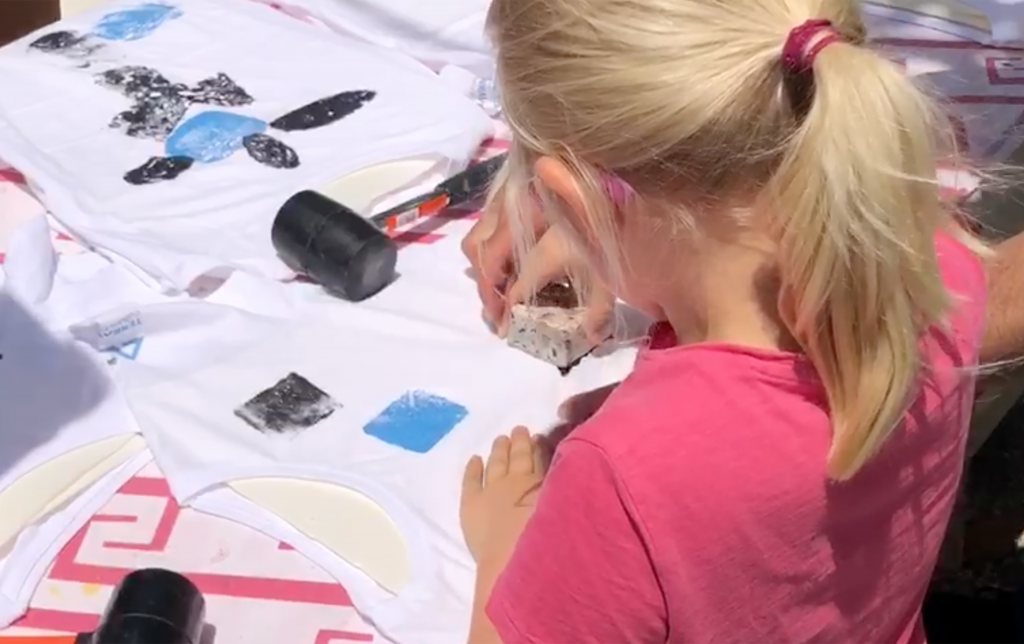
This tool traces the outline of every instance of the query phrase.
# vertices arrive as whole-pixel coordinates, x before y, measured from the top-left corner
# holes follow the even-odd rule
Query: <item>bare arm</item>
[[[1024,357],[1024,232],[996,245],[996,256],[989,261],[988,274],[988,316],[985,335],[981,351],[982,364],[997,361]]]
[[[485,613],[485,607],[498,576],[507,562],[481,562],[478,566],[475,596],[471,621],[470,635],[468,644],[502,644],[501,639]]]

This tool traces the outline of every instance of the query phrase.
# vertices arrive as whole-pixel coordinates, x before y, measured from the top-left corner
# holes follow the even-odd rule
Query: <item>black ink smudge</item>
[[[259,393],[235,411],[235,415],[262,433],[292,433],[309,428],[331,415],[340,405],[324,392],[303,377],[295,373],[291,373],[270,388]]]
[[[109,127],[122,130],[127,136],[160,140],[167,138],[187,112],[188,106],[186,101],[169,97],[162,97],[135,102],[130,109],[121,112],[110,121]]]
[[[252,159],[266,166],[279,169],[290,169],[298,167],[300,163],[298,155],[291,147],[276,139],[264,134],[256,134],[243,137],[243,144]]]
[[[234,82],[230,77],[223,73],[218,73],[215,77],[199,81],[193,89],[183,89],[182,96],[193,103],[226,107],[250,105],[254,100],[245,90]]]
[[[145,66],[123,66],[95,75],[97,84],[119,92],[133,101],[133,105],[113,118],[108,126],[114,129],[122,130],[127,136],[163,140],[169,136],[184,117],[190,105],[196,103],[223,106],[238,106],[253,103],[253,98],[225,74],[202,80],[192,89],[181,83],[173,83],[156,70]]]
[[[187,170],[194,164],[194,160],[187,157],[151,157],[146,163],[126,173],[123,178],[128,184],[141,185],[174,179]]]
[[[87,36],[83,36],[73,31],[64,30],[50,33],[42,36],[31,42],[28,47],[49,53],[58,52],[78,47],[87,41]]]
[[[188,101],[180,95],[186,86],[172,83],[156,70],[143,66],[125,66],[105,71],[95,76],[97,84],[119,92],[133,101],[133,105],[113,118],[109,124],[110,128],[122,130],[128,136],[139,138],[165,139],[184,116],[188,107]]]
[[[49,54],[57,54],[73,60],[81,61],[78,67],[87,68],[91,65],[87,59],[105,46],[86,35],[81,35],[73,31],[64,30],[46,34],[29,43],[28,48]]]
[[[377,92],[366,90],[342,92],[336,95],[319,100],[292,111],[276,119],[268,125],[272,128],[286,132],[315,129],[333,123],[353,113],[375,98]]]

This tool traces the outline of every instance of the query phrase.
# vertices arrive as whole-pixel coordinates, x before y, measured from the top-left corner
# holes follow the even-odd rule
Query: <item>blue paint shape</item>
[[[137,338],[121,345],[107,349],[106,352],[112,353],[132,361],[137,359],[143,340],[142,338]]]
[[[364,430],[367,434],[387,443],[409,451],[422,454],[428,452],[460,423],[468,414],[468,410],[463,406],[436,395],[421,391],[409,391],[391,403],[384,411],[365,426]]]
[[[141,39],[149,35],[169,20],[178,18],[182,15],[182,11],[176,7],[161,3],[145,3],[134,7],[105,15],[92,30],[92,35],[108,41],[132,41]]]
[[[166,141],[166,153],[168,157],[185,157],[201,163],[211,163],[225,159],[243,147],[243,138],[262,133],[267,129],[267,124],[262,120],[242,115],[219,111],[208,111],[197,114],[180,125]]]

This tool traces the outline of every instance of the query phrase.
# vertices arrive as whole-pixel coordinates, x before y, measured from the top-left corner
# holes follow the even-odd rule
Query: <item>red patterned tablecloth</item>
[[[356,612],[345,589],[289,546],[234,523],[179,507],[170,494],[169,487],[157,467],[151,464],[123,486],[116,496],[78,532],[59,555],[34,596],[30,609],[10,632],[76,632],[94,629],[114,585],[128,572],[142,567],[162,567],[182,572],[196,583],[207,599],[207,620],[215,630],[215,644],[337,644],[379,640]]]

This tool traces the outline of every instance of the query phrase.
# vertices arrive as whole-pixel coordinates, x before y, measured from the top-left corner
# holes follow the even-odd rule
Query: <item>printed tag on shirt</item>
[[[144,336],[144,326],[141,311],[133,311],[124,315],[111,319],[97,321],[81,325],[72,325],[69,329],[75,338],[90,345],[100,352],[123,346]]]

